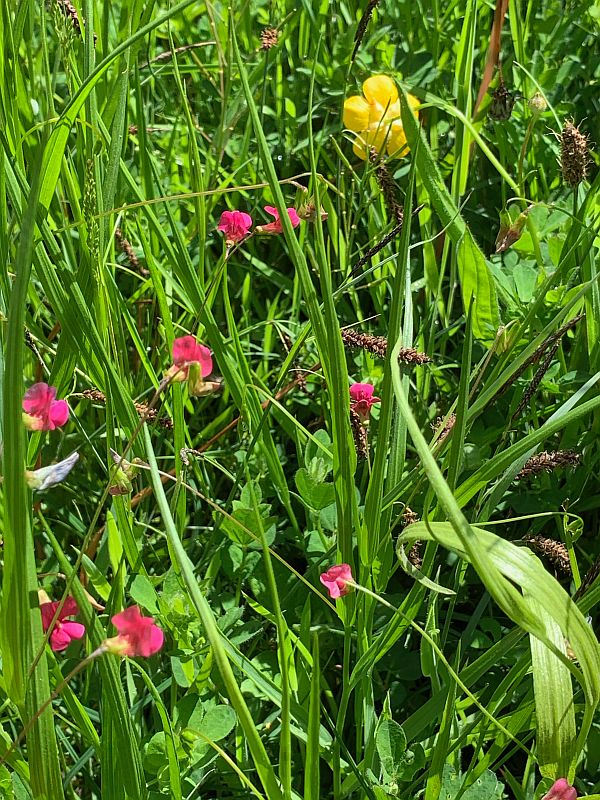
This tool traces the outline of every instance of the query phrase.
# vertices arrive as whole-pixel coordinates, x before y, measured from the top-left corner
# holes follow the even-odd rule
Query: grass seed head
[[[280,36],[280,32],[276,28],[270,27],[266,27],[261,31],[260,36],[261,43],[260,50],[267,51],[276,46]]]
[[[571,187],[575,187],[586,178],[589,161],[589,143],[588,136],[581,133],[577,126],[572,121],[566,120],[560,135],[561,151],[560,163],[564,181]]]

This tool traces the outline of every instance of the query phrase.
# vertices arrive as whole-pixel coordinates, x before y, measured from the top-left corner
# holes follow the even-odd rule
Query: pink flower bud
[[[274,221],[262,226],[257,226],[256,231],[260,233],[269,234],[279,234],[283,233],[283,229],[278,210],[274,207],[270,206],[265,206],[265,211],[270,214],[275,218]],[[286,208],[292,226],[295,228],[300,224],[300,217],[294,208]]]
[[[541,800],[577,800],[577,793],[574,787],[570,785],[565,778],[561,778],[555,781],[555,782],[546,795]]]
[[[352,589],[353,578],[351,568],[348,564],[333,565],[324,573],[320,574],[320,581],[327,589],[332,599],[337,599],[349,593]]]

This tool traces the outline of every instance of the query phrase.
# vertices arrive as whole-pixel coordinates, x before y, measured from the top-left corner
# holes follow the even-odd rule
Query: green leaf
[[[384,719],[380,723],[377,729],[376,736],[376,747],[383,768],[386,774],[392,778],[396,777],[397,768],[402,761],[406,751],[407,743],[405,734],[401,726],[393,720],[389,719]]]
[[[462,217],[445,184],[427,141],[408,103],[406,92],[402,89],[400,98],[403,124],[407,139],[417,163],[417,170],[437,214],[449,237],[458,248],[457,261],[464,309],[466,314],[473,297],[473,333],[476,338],[486,340],[493,338],[500,322],[495,285],[490,271],[483,255]]]
[[[309,507],[316,510],[321,510],[335,502],[335,489],[333,484],[322,482],[314,478],[310,471],[302,467],[296,473],[295,478],[296,486],[302,498]]]
[[[462,793],[461,788],[464,780],[461,776],[457,775],[453,767],[448,764],[444,766],[442,788],[439,796],[439,800],[453,800],[460,796],[461,800],[501,800],[504,795],[504,786],[490,770],[486,770],[473,784]]]

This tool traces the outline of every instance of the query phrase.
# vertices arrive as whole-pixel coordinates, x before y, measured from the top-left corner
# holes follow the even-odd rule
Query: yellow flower
[[[385,147],[389,156],[394,157],[405,155],[408,149],[401,119],[400,104],[397,88],[393,80],[387,75],[373,75],[363,83],[363,96],[356,95],[348,98],[344,103],[343,122],[346,128],[356,133],[353,149],[355,154],[364,160],[368,158],[370,149],[374,148],[378,153]],[[409,104],[416,115],[419,102],[414,96],[408,95]]]

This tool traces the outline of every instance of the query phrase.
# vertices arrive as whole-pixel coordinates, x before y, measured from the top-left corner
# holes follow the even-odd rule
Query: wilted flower
[[[378,397],[374,396],[374,385],[366,383],[355,383],[350,387],[351,409],[358,414],[362,421],[366,421],[369,417],[372,406],[382,401]]]
[[[565,778],[560,778],[555,782],[546,795],[541,800],[577,800],[577,793],[574,787],[571,786]]]
[[[79,459],[79,452],[75,452],[63,460],[57,463],[31,471],[26,471],[25,476],[28,486],[35,491],[43,491],[55,485],[60,483],[65,479]]]
[[[256,232],[266,234],[281,234],[283,229],[278,210],[274,207],[270,206],[265,206],[265,211],[274,217],[274,221],[265,225],[256,227]],[[294,228],[300,224],[300,218],[297,212],[294,208],[286,208],[291,223]]]
[[[66,400],[56,400],[56,388],[45,383],[41,382],[32,385],[26,392],[22,400],[23,416],[23,422],[28,429],[34,431],[50,431],[62,426],[69,420],[69,408]]]
[[[239,242],[245,238],[249,233],[252,226],[252,219],[250,215],[244,212],[235,210],[233,211],[224,211],[221,215],[219,224],[217,230],[225,234],[225,241],[228,246]]]
[[[353,578],[351,568],[348,564],[333,565],[324,573],[320,574],[320,581],[327,589],[332,599],[337,599],[347,594],[352,591]]]
[[[67,648],[71,641],[82,638],[85,633],[85,628],[82,624],[65,619],[79,613],[79,608],[74,598],[68,596],[63,604],[49,638],[51,648],[55,651],[61,651]],[[50,602],[47,593],[40,589],[39,594],[43,631],[47,632],[51,624],[60,602]]]
[[[402,123],[399,97],[397,88],[393,80],[388,75],[373,75],[363,83],[363,96],[357,95],[349,97],[344,103],[343,120],[344,126],[357,134],[353,147],[354,153],[365,161],[373,148],[379,153],[385,148],[391,157],[398,157],[408,152],[407,142]],[[409,94],[408,102],[415,115],[420,102],[415,97]]]
[[[137,656],[148,657],[156,653],[162,648],[164,641],[164,633],[154,622],[153,617],[142,617],[138,606],[133,606],[113,616],[111,620],[118,632],[117,636],[106,640],[103,644],[104,650],[115,655],[133,657]]]

